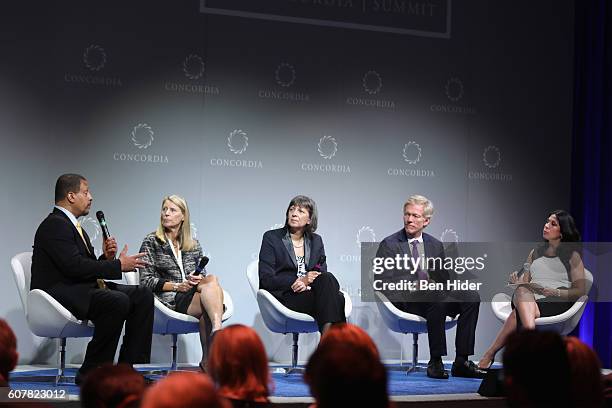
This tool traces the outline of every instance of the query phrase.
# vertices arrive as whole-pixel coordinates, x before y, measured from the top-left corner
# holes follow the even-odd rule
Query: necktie
[[[420,263],[416,266],[417,279],[426,281],[428,280],[428,276],[427,272],[420,268]],[[412,248],[412,256],[415,261],[418,260],[420,261],[418,249],[418,242],[419,241],[415,240],[411,242]]]
[[[82,228],[80,222],[77,221],[76,227],[84,243],[88,253],[91,254],[87,243],[84,236]]]

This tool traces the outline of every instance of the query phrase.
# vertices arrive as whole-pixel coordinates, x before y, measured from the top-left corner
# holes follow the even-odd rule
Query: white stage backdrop
[[[427,231],[439,239],[464,241],[537,241],[548,210],[569,205],[573,62],[573,10],[570,1],[488,0],[358,0],[192,1],[180,2],[43,2],[8,7],[0,70],[0,116],[2,191],[0,206],[3,230],[0,316],[8,320],[18,334],[21,363],[55,361],[55,344],[29,333],[8,262],[15,253],[31,250],[35,229],[51,208],[55,178],[63,172],[79,172],[89,179],[94,198],[92,212],[104,210],[113,236],[136,252],[143,237],[157,226],[161,196],[172,193],[185,196],[190,206],[194,231],[211,260],[209,270],[217,275],[234,300],[236,311],[229,323],[252,324],[264,338],[271,360],[288,361],[290,340],[266,330],[245,277],[246,266],[256,258],[264,231],[282,224],[287,203],[295,194],[305,194],[317,200],[329,266],[356,304],[351,321],[365,328],[374,338],[386,359],[393,359],[410,350],[409,341],[386,330],[373,304],[359,303],[359,242],[383,239],[402,227],[402,203],[413,192],[431,197],[437,211]],[[477,330],[477,354],[482,353],[500,326],[484,302]],[[180,361],[196,362],[201,356],[196,334],[181,338]],[[170,361],[169,339],[155,336],[153,361]],[[81,362],[86,341],[69,340],[69,363]],[[101,244],[100,231],[90,215],[83,223],[97,249]],[[300,360],[306,359],[319,338],[314,334],[302,338]],[[429,356],[426,336],[420,336],[420,359]],[[454,356],[454,329],[448,333],[449,355]]]

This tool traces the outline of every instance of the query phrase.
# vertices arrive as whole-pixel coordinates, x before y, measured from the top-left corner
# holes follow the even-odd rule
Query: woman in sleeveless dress
[[[484,354],[478,364],[480,368],[488,368],[492,365],[496,353],[504,346],[509,335],[519,327],[530,329],[535,329],[535,318],[558,315],[568,310],[580,296],[586,293],[586,288],[584,266],[576,243],[580,241],[580,234],[571,215],[564,210],[556,210],[550,214],[543,229],[543,235],[544,243],[531,251],[527,259],[530,266],[529,270],[521,275],[515,272],[510,275],[510,282],[518,285],[512,299],[512,311],[492,344]]]

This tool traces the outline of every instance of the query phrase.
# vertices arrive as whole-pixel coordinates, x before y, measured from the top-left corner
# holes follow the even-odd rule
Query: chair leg
[[[172,371],[176,371],[177,369],[177,349],[178,335],[174,332],[172,335],[172,361],[170,370]]]
[[[142,375],[148,375],[165,376],[169,374],[170,372],[177,371],[177,353],[178,345],[177,347],[178,339],[178,334],[174,333],[171,334],[172,338],[171,352],[172,358],[171,365],[169,369],[164,369],[142,370],[137,371]]]
[[[293,340],[292,349],[292,360],[291,367],[285,370],[285,375],[296,373],[303,373],[304,369],[298,366],[298,347],[299,333],[292,333]]]
[[[412,333],[413,337],[412,363],[412,364],[408,369],[405,374],[411,374],[409,373],[416,372],[424,370],[418,364],[418,333]]]
[[[62,338],[58,340],[60,344],[59,350],[59,354],[60,362],[58,369],[58,372],[55,379],[55,385],[57,386],[65,377],[65,366],[66,344],[66,338]]]

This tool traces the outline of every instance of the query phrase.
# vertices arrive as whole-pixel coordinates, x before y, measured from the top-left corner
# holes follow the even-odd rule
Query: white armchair
[[[172,344],[171,348],[172,354],[172,359],[170,371],[177,371],[177,351],[178,335],[181,334],[195,333],[199,332],[199,323],[198,319],[186,314],[179,313],[165,306],[156,296],[154,299],[154,316],[153,333],[163,335],[172,335]],[[222,317],[223,323],[233,315],[234,309],[233,301],[230,295],[227,291],[223,290],[225,310]],[[132,285],[139,285],[139,274],[137,270],[134,272],[125,272],[126,283]],[[163,370],[162,373],[167,373],[167,370]]]
[[[263,321],[271,332],[286,334],[291,333],[293,337],[292,354],[292,359],[291,366],[285,370],[286,374],[303,371],[297,367],[298,355],[298,342],[300,333],[312,333],[318,331],[318,327],[315,321],[310,315],[294,311],[285,306],[268,291],[259,288],[258,262],[256,259],[247,266],[247,278],[251,288],[257,300]],[[342,291],[345,299],[345,315],[347,320],[352,311],[352,301],[346,292]]]
[[[377,299],[376,304],[383,320],[386,326],[393,332],[406,334],[411,333],[413,338],[412,365],[408,367],[406,374],[417,371],[424,369],[418,365],[418,335],[421,333],[427,333],[427,322],[425,318],[417,315],[401,311],[389,301],[385,295],[379,292],[375,292]],[[446,316],[445,329],[449,330],[457,324],[457,320]]]
[[[593,281],[593,274],[585,268],[586,290],[586,294],[580,297],[568,310],[561,314],[553,316],[542,317],[535,319],[536,329],[541,330],[547,330],[554,331],[562,335],[566,335],[572,331],[578,324],[588,301],[588,297]],[[511,304],[511,296],[505,293],[498,293],[493,298],[491,304],[492,309],[496,317],[503,323],[505,322],[512,311]]]
[[[20,298],[29,328],[37,336],[59,339],[59,352],[60,362],[57,374],[54,379],[55,385],[66,382],[72,382],[74,377],[65,377],[66,338],[89,337],[93,335],[94,327],[92,323],[78,319],[45,291],[38,289],[30,291],[32,252],[23,252],[14,256],[11,260],[11,265]],[[27,382],[48,382],[54,377],[44,376],[37,377],[26,377]]]

